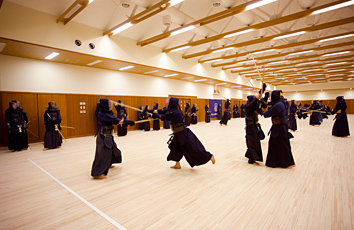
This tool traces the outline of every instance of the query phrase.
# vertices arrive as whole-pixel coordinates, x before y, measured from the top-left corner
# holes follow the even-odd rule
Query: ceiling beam
[[[92,2],[94,1],[92,0],[76,0],[65,12],[61,14],[57,20],[57,23],[62,22],[63,22],[65,26],[68,22],[69,22],[82,11]],[[76,7],[77,6],[79,6],[80,7],[67,18],[65,18],[66,15]]]
[[[348,42],[341,43],[325,46],[323,46],[312,48],[301,50],[300,52],[312,51],[327,50],[325,49],[339,48],[341,47],[354,45],[354,41],[352,41]],[[280,57],[291,57],[288,55],[295,53],[297,53],[297,51],[292,51],[294,52],[289,52],[272,55],[264,56],[255,58],[256,62],[258,60],[270,59]],[[212,65],[212,67],[217,67],[231,65],[236,64],[241,61],[230,61],[232,62],[228,62]],[[223,68],[223,70],[230,69],[228,68]],[[307,56],[302,56],[305,57]]]
[[[354,17],[349,17],[351,18],[347,18],[334,21],[310,27],[307,27],[292,31],[286,32],[257,39],[245,41],[246,42],[237,43],[222,47],[222,50],[223,49],[231,47],[235,48],[238,47],[242,47],[256,44],[264,42],[270,41],[279,36],[282,36],[291,34],[304,31],[305,33],[307,32],[311,32],[325,29],[354,22]],[[217,48],[215,49],[211,49],[209,50],[183,56],[184,59],[187,59],[205,55],[210,54],[215,51],[221,49],[221,48]]]
[[[198,61],[200,63],[211,62],[214,60],[222,60],[240,57],[243,56],[257,52],[265,51],[271,49],[279,50],[283,49],[290,48],[298,46],[302,46],[310,44],[314,44],[321,41],[322,40],[336,37],[353,34],[354,36],[354,31],[352,31],[344,33],[328,36],[314,39],[306,40],[299,42],[292,43],[278,46],[274,47],[265,48],[251,51],[242,53],[240,53],[229,55],[207,59],[202,60]],[[214,64],[213,63],[212,67],[217,67],[222,65]]]
[[[236,6],[220,12],[203,18],[192,22],[174,29],[144,40],[137,43],[137,45],[144,46],[164,39],[170,37],[172,33],[178,30],[191,26],[202,26],[234,15],[238,14],[246,10],[247,5],[249,5],[260,1],[258,0],[252,0],[252,1]]]
[[[114,35],[113,31],[129,23],[133,24],[137,24],[167,9],[171,6],[170,2],[169,1],[171,0],[163,0],[159,2],[150,7],[143,11],[133,16],[121,23],[104,32],[103,35],[107,35],[111,36]]]

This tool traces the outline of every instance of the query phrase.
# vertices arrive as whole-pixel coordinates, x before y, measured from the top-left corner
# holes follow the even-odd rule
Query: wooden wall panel
[[[24,110],[28,115],[28,117],[31,122],[28,127],[39,139],[35,138],[33,134],[28,134],[29,142],[43,141],[45,132],[44,119],[44,113],[47,107],[49,101],[55,101],[61,111],[61,115],[63,120],[62,125],[67,126],[75,127],[75,130],[63,128],[62,132],[66,138],[82,136],[93,135],[97,132],[97,121],[95,115],[96,103],[98,103],[100,98],[107,98],[115,101],[122,100],[123,103],[137,108],[149,105],[151,110],[155,102],[159,103],[159,109],[162,109],[166,103],[166,97],[121,96],[99,95],[67,94],[35,93],[7,92],[0,92],[0,99],[2,112],[0,116],[1,124],[0,132],[1,136],[0,143],[3,146],[7,144],[7,138],[4,114],[4,110],[8,109],[8,102],[15,100],[19,100]],[[197,113],[199,122],[205,122],[205,105],[209,103],[209,99],[199,99],[193,96],[175,96],[184,100],[190,100],[192,104],[197,104],[198,111]],[[137,111],[127,107],[128,119],[135,121],[137,120]],[[347,99],[346,102],[348,106],[347,113],[354,114],[354,100]],[[246,103],[246,100],[232,98],[231,101],[231,110],[235,103],[240,107],[242,103]],[[329,105],[332,110],[337,100],[321,100],[322,104]],[[80,113],[80,102],[85,102],[86,113]],[[295,103],[309,104],[313,101],[307,100],[300,100]],[[132,127],[128,126],[128,130],[135,130],[139,128],[137,125]],[[223,112],[225,100],[222,100],[223,106]],[[113,109],[114,115],[118,112]],[[164,126],[161,120],[160,127]],[[216,118],[212,118],[214,121]]]
[[[1,111],[2,109],[1,116],[1,133],[2,139],[0,144],[7,143],[7,130],[5,125],[5,121],[4,112],[9,106],[9,102],[13,100],[18,100],[26,113],[29,121],[28,128],[32,133],[28,132],[28,138],[29,142],[37,142],[39,139],[35,135],[39,137],[39,126],[37,106],[37,94],[33,93],[10,92],[1,92]]]

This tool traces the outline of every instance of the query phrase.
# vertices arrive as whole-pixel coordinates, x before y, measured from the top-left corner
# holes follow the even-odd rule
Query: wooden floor
[[[210,163],[192,169],[183,158],[181,171],[168,168],[174,163],[165,161],[169,150],[166,144],[170,130],[152,131],[148,132],[138,131],[129,132],[127,137],[115,138],[123,154],[123,163],[110,170],[106,180],[94,180],[89,177],[95,149],[95,137],[88,137],[69,139],[60,149],[43,152],[41,143],[31,144],[31,150],[14,153],[2,148],[0,152],[0,229],[118,229],[116,223],[127,229],[186,229],[191,230],[218,229],[354,229],[354,137],[342,138],[330,136],[333,122],[331,116],[320,127],[313,127],[308,125],[309,120],[298,120],[298,131],[294,133],[295,138],[291,140],[292,150],[297,167],[293,169],[267,168],[263,163],[259,166],[246,164],[245,152],[244,119],[232,119],[227,127],[222,127],[215,121],[209,124],[199,123],[191,128],[210,152],[216,156],[216,165]],[[269,130],[271,120],[261,118],[261,123],[265,133]],[[268,137],[262,143],[263,155],[266,159]],[[349,115],[350,129],[354,133],[354,115]],[[101,211],[101,216],[92,206]]]

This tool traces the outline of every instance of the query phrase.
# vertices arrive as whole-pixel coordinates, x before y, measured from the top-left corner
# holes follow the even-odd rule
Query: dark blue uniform
[[[321,113],[317,112],[312,112],[310,118],[309,124],[312,125],[320,125],[322,120],[322,118]],[[313,101],[313,103],[309,109],[312,110],[319,110],[321,107],[317,101]]]
[[[210,118],[211,112],[209,108],[209,105],[205,105],[205,121],[206,123],[210,123]]]
[[[153,130],[160,130],[160,121],[159,119],[155,119],[154,121],[153,119]],[[159,104],[157,103],[155,103],[153,109],[154,110],[158,110],[158,108]]]
[[[271,95],[271,101],[273,102],[273,106],[269,108],[269,110],[263,114],[265,118],[271,117],[273,123],[270,131],[270,135],[268,147],[268,151],[266,163],[266,166],[273,167],[280,167],[285,168],[290,166],[295,165],[291,150],[290,142],[289,140],[288,125],[285,120],[286,113],[286,109],[284,103],[281,98],[281,90],[274,90]]]
[[[193,104],[193,106],[191,110],[192,115],[191,116],[191,124],[196,124],[198,123],[197,116],[197,111],[198,111],[195,104]]]
[[[115,107],[117,111],[117,118],[124,119],[122,118],[127,119],[128,114],[124,106],[119,105],[115,106]],[[127,128],[126,126],[118,125],[118,130],[117,132],[118,136],[126,136],[127,134]],[[119,99],[118,103],[122,103],[121,99],[120,101]]]
[[[190,123],[191,118],[190,109],[190,104],[188,103],[186,103],[185,114],[185,124],[186,126],[190,126],[190,125],[191,121]]]
[[[341,96],[340,96],[336,98],[337,102],[337,103],[334,109],[333,108],[332,114],[335,114],[336,112],[335,122],[332,129],[332,134],[333,136],[344,137],[351,135],[350,134],[347,116],[346,111],[347,106],[345,101],[343,97]],[[339,110],[340,110],[340,113],[337,113]]]
[[[296,131],[297,129],[296,113],[297,111],[297,105],[296,105],[294,100],[292,100],[291,103],[289,117],[289,129],[293,131]]]
[[[61,115],[60,114],[60,110],[52,107],[52,104],[55,104],[55,102],[48,102],[48,107],[44,114],[45,127],[46,129],[44,140],[44,148],[49,149],[54,149],[61,146],[62,142],[62,138],[59,132],[61,129],[60,125],[62,121]]]
[[[230,111],[230,104],[231,104],[229,99],[228,98],[224,105],[225,110],[223,115],[222,118],[219,123],[222,125],[222,124],[227,125],[229,119]]]

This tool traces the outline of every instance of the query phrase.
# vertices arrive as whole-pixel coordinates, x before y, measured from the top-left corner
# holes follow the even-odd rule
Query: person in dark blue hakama
[[[198,109],[196,108],[196,104],[193,104],[193,106],[191,110],[191,124],[196,124],[198,123],[197,114]]]
[[[339,96],[336,98],[337,102],[337,103],[331,114],[336,114],[335,121],[335,122],[332,129],[332,135],[334,136],[341,137],[345,137],[350,135],[348,120],[347,116],[346,111],[347,106],[343,96]]]
[[[222,119],[222,109],[221,104],[218,104],[217,111],[217,119],[220,120]]]
[[[166,120],[164,120],[163,123],[163,128],[166,129],[170,129],[170,125],[168,121]],[[167,107],[165,107],[167,106],[163,107],[163,112],[166,113],[167,111]]]
[[[240,117],[238,105],[236,103],[233,108],[233,118],[237,118]]]
[[[245,121],[246,125],[245,129],[246,133],[246,140],[247,150],[244,156],[249,159],[248,162],[250,164],[258,164],[256,161],[264,162],[263,161],[262,151],[260,141],[264,139],[264,134],[260,126],[258,118],[258,114],[263,114],[263,110],[260,107],[260,102],[257,97],[253,95],[247,96],[248,101],[245,107],[246,116]]]
[[[205,105],[205,121],[206,123],[210,123],[210,120],[211,112],[209,108],[209,105]]]
[[[231,103],[229,99],[227,99],[224,105],[224,109],[225,108],[223,116],[219,123],[221,125],[227,125],[229,119],[230,109],[230,105]]]
[[[246,116],[245,109],[245,105],[242,103],[240,107],[241,113],[241,118],[244,118]]]
[[[45,127],[46,129],[44,140],[44,151],[48,149],[54,149],[61,146],[62,142],[62,138],[59,132],[61,129],[60,124],[62,121],[60,113],[60,111],[57,107],[56,103],[53,101],[49,102],[48,103],[48,107],[44,114]]]
[[[128,115],[126,109],[123,105],[122,101],[120,100],[118,100],[118,102],[119,104],[115,106],[117,113],[117,118],[123,119],[127,119]],[[118,125],[117,129],[119,130],[117,132],[118,136],[126,136],[127,134],[127,126]]]
[[[309,124],[312,125],[321,125],[321,122],[322,118],[320,113],[318,112],[312,112],[310,118]],[[319,104],[315,99],[313,102],[313,103],[309,109],[312,110],[319,110],[321,108]]]
[[[290,112],[289,117],[289,129],[293,131],[296,131],[297,129],[296,115],[297,109],[297,105],[295,104],[295,100],[291,100]]]
[[[190,126],[191,121],[191,117],[190,104],[188,103],[186,103],[185,114],[185,124],[186,126]]]
[[[148,120],[142,124],[144,124],[144,131],[147,132],[145,131],[150,131],[150,122],[148,118],[146,117],[145,117],[145,113],[149,110],[149,105],[146,105],[146,106],[143,113],[144,115],[145,119]]]
[[[9,104],[9,108],[5,110],[5,123],[7,128],[8,138],[8,149],[14,151],[20,151],[24,148],[28,148],[28,143],[26,139],[25,138],[23,131],[24,131],[24,126],[27,124],[20,109],[18,107],[16,101],[11,101]]]
[[[326,106],[324,105],[322,105],[320,111],[324,112],[322,114],[321,112],[322,120],[324,119],[328,119],[328,117],[326,111]]]
[[[276,167],[289,168],[295,167],[295,163],[292,155],[290,143],[289,139],[288,126],[285,120],[286,113],[286,109],[284,103],[281,98],[281,90],[273,90],[271,96],[271,100],[273,105],[268,111],[263,114],[265,118],[272,117],[272,126],[270,130],[270,136],[268,146],[268,152],[266,162],[266,166],[272,167]]]
[[[113,133],[113,126],[118,124],[126,127],[128,125],[133,125],[136,123],[134,121],[130,121],[126,119],[114,117],[112,111],[113,106],[113,102],[107,99],[100,99],[100,110],[98,114],[99,133],[96,138],[96,145],[95,158],[92,167],[91,172],[91,176],[95,179],[105,179],[108,173],[110,167],[115,167],[111,164],[122,162],[122,157],[121,152],[118,148],[114,140]]]
[[[204,146],[190,129],[186,127],[183,121],[183,115],[179,107],[179,98],[169,98],[167,108],[169,109],[165,112],[161,110],[154,111],[153,118],[158,118],[162,120],[166,120],[170,122],[171,129],[173,133],[168,143],[169,145],[170,152],[167,158],[168,161],[174,161],[177,163],[170,168],[181,169],[180,162],[183,156],[184,156],[191,167],[200,165],[205,164],[211,160],[214,165],[215,161],[214,156],[205,150]]]
[[[144,107],[142,106],[140,106],[140,110],[143,110],[141,111],[139,111],[137,112],[137,116],[139,121],[142,120],[144,120],[143,112],[141,112],[144,110]],[[144,123],[139,123],[138,125],[138,129],[140,130],[144,130]]]
[[[153,130],[158,131],[156,130],[160,130],[160,121],[159,119],[155,119],[154,121],[153,119]],[[153,109],[154,110],[158,110],[158,108],[159,104],[157,103],[155,103]]]

